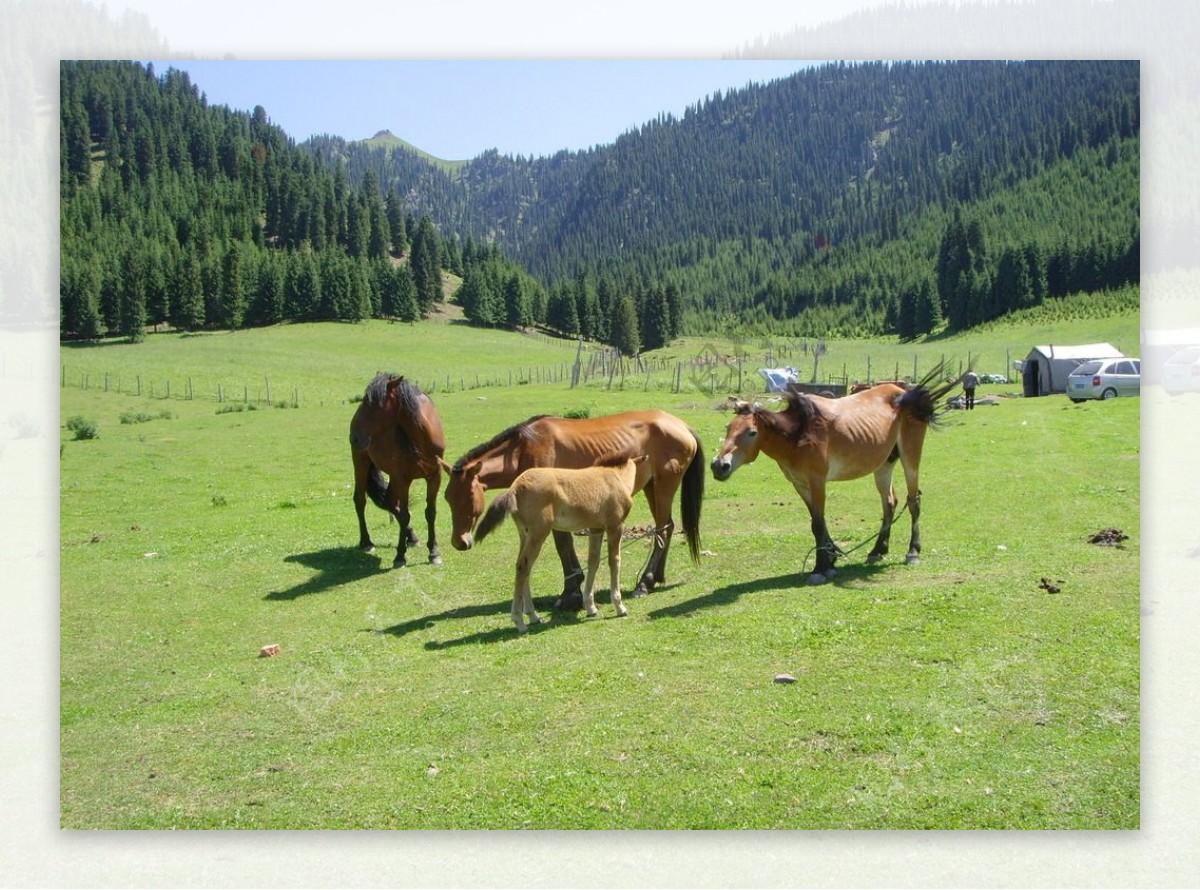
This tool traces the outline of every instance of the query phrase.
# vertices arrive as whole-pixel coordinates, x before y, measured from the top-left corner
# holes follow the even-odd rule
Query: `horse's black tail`
[[[943,358],[921,380],[901,395],[896,403],[898,408],[907,412],[918,421],[931,425],[936,423],[940,416],[946,409],[946,405],[938,405],[945,396],[960,385],[966,373],[946,380],[946,362]],[[968,365],[967,372],[972,369]]]
[[[693,430],[692,434],[696,444],[696,452],[683,477],[681,497],[681,512],[682,526],[685,533],[693,562],[699,563],[700,557],[700,521],[705,481],[705,461],[703,449],[699,438]]]
[[[387,484],[380,469],[372,462],[369,468],[366,485],[366,492],[370,499],[377,507],[390,513],[387,503]]]
[[[515,498],[510,489],[495,498],[483,515],[478,524],[474,534],[474,541],[478,542],[482,540],[511,514],[515,512]]]

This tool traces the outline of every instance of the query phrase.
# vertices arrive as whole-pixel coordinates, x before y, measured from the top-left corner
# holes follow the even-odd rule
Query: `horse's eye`
[[[756,429],[751,429],[747,431],[747,438],[753,438],[757,436],[758,432]]]

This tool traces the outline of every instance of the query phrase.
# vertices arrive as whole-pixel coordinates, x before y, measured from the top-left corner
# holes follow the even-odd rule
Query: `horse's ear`
[[[394,377],[389,380],[387,387],[389,391],[394,391],[400,384],[404,382],[404,375],[399,375],[401,376]]]

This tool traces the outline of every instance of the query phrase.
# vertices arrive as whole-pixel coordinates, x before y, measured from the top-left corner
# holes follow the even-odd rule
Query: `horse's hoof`
[[[374,544],[370,542],[360,543],[359,548],[362,552],[367,553],[372,553],[376,550]]]
[[[619,617],[628,617],[628,611],[625,607],[621,607],[623,608],[618,609],[617,613]]]
[[[642,598],[647,596],[652,592],[650,587],[640,582],[634,589],[625,595],[626,596],[634,598]]]
[[[593,609],[587,611],[586,613],[588,617],[595,618],[598,614],[598,610],[593,608]]]
[[[431,554],[429,558],[429,563],[432,565],[438,566],[442,565],[442,558],[437,554]]]
[[[910,554],[910,555],[906,557],[906,565],[920,565],[920,557],[914,554]]]
[[[395,569],[404,568],[406,565],[406,560],[403,558],[398,558],[393,561],[392,568]]]
[[[560,611],[566,611],[577,612],[583,608],[582,594],[577,592],[575,593],[564,593],[554,602],[554,609]]]
[[[880,562],[883,558],[883,554],[873,552],[868,555],[866,562],[869,564],[874,564]]]
[[[834,567],[831,567],[823,572],[825,578],[832,578],[838,574],[838,570]]]
[[[822,584],[827,580],[825,575],[822,573],[813,573],[808,578],[807,582],[810,586],[814,586]]]

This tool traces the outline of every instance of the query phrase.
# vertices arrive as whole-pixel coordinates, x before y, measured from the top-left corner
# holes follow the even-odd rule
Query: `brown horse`
[[[625,452],[601,458],[593,467],[578,469],[535,467],[522,472],[507,491],[495,498],[478,524],[474,540],[481,541],[508,516],[512,516],[518,531],[520,543],[517,561],[511,615],[518,632],[525,633],[524,615],[528,614],[533,625],[542,621],[534,607],[529,583],[533,566],[546,539],[552,531],[562,532],[589,531],[588,568],[583,590],[583,606],[588,616],[595,617],[594,587],[600,556],[601,536],[607,536],[611,600],[618,615],[624,617],[628,612],[622,601],[619,579],[621,542],[625,520],[632,506],[632,496],[637,486],[639,470],[646,462],[646,455],[634,457]]]
[[[740,465],[752,463],[762,452],[775,461],[807,505],[818,557],[809,584],[820,584],[835,573],[834,563],[839,551],[830,536],[824,519],[826,482],[856,479],[873,472],[883,509],[883,521],[868,562],[880,561],[887,551],[897,500],[891,481],[897,458],[904,470],[912,532],[906,563],[918,564],[921,545],[919,530],[920,503],[919,466],[926,431],[936,418],[938,403],[959,381],[930,386],[945,373],[941,362],[921,382],[909,389],[888,382],[840,399],[814,398],[792,390],[785,394],[787,404],[781,411],[770,411],[757,404],[739,402],[711,468],[715,480],[726,481]]]
[[[510,428],[466,453],[450,469],[446,495],[453,521],[452,545],[459,550],[469,550],[473,544],[472,530],[483,511],[485,490],[510,486],[521,472],[533,467],[581,468],[593,465],[602,456],[627,450],[648,455],[647,472],[639,474],[639,490],[644,490],[654,520],[656,533],[652,552],[632,596],[644,595],[665,580],[665,565],[674,525],[671,506],[681,486],[681,523],[694,561],[699,560],[699,526],[704,484],[704,455],[698,438],[681,419],[660,410],[646,410],[585,419],[538,416]],[[570,534],[556,531],[554,537],[564,574],[564,590],[554,607],[577,610],[582,602],[579,584],[582,573]]]
[[[410,486],[415,479],[424,479],[426,484],[425,518],[428,526],[429,563],[441,564],[436,538],[435,521],[445,443],[442,423],[431,400],[402,376],[380,373],[368,385],[351,422],[349,435],[355,478],[354,501],[360,532],[359,548],[369,552],[375,549],[365,522],[365,505],[368,495],[375,505],[394,516],[401,527],[393,567],[405,566],[407,545],[418,543],[410,523],[409,496]],[[381,469],[389,475],[385,486]]]

